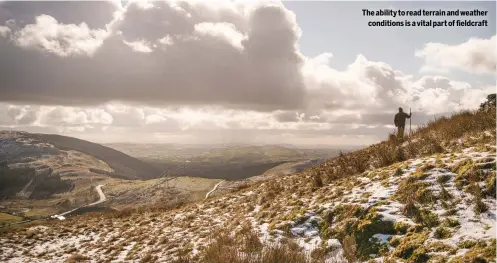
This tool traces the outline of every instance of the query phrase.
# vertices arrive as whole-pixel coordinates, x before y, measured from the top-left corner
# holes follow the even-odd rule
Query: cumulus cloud
[[[242,45],[242,40],[244,39],[244,35],[237,31],[234,25],[229,23],[214,23],[202,22],[194,26],[194,32],[197,34],[207,36],[211,36],[214,38],[223,38],[235,48],[241,51],[245,48]]]
[[[373,61],[360,54],[343,70],[333,68],[333,53],[323,53],[311,58],[301,54],[298,45],[301,34],[295,15],[278,2],[227,1],[213,2],[186,0],[182,1],[131,1],[124,7],[116,2],[63,2],[45,5],[22,2],[0,2],[0,77],[3,81],[0,85],[0,127],[42,132],[57,132],[98,140],[124,140],[132,138],[142,141],[201,142],[212,141],[312,143],[347,141],[357,143],[372,142],[393,131],[393,115],[399,106],[414,111],[413,125],[418,125],[434,118],[460,109],[475,109],[489,93],[495,92],[495,86],[479,86],[434,75],[415,77],[380,61]],[[495,71],[495,50],[488,51],[488,41],[496,41],[494,37],[489,40],[472,39],[465,43],[454,46],[430,43],[415,54],[425,59],[427,66],[440,69],[456,68],[479,73]]]
[[[1,37],[5,37],[11,33],[11,29],[5,26],[0,26],[0,35]]]
[[[233,3],[214,8],[200,2],[177,1],[153,2],[145,4],[141,2],[130,2],[123,10],[115,12],[115,18],[102,28],[90,28],[85,24],[65,24],[48,15],[38,15],[34,23],[18,28],[6,26],[11,30],[9,38],[2,38],[0,45],[0,55],[6,58],[1,75],[4,83],[1,87],[3,101],[21,101],[35,103],[71,105],[96,104],[116,100],[159,105],[163,104],[222,105],[231,108],[267,110],[299,108],[304,102],[305,89],[300,68],[303,60],[297,49],[297,44],[300,34],[294,15],[280,4],[240,5]],[[39,52],[19,52],[19,48],[36,48]],[[31,72],[21,78],[11,72]]]
[[[19,47],[37,49],[58,55],[64,57],[71,55],[82,55],[91,56],[102,43],[107,34],[105,30],[90,30],[84,22],[79,25],[69,25],[59,24],[55,18],[47,15],[41,15],[36,18],[36,23],[27,25],[22,29],[17,31],[11,36],[11,40]]]
[[[415,56],[424,59],[425,64],[421,69],[422,72],[431,71],[440,71],[445,72],[452,69],[462,70],[473,73],[486,74],[495,74],[496,68],[496,37],[495,35],[488,39],[472,38],[465,42],[457,45],[451,45],[440,43],[426,43],[423,48],[415,52]]]
[[[130,47],[133,51],[138,52],[148,53],[152,52],[152,50],[148,43],[147,43],[144,41],[140,41],[128,42],[124,40],[123,42]]]

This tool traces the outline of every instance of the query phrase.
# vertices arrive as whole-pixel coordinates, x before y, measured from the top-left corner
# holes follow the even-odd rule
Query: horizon
[[[197,144],[189,143],[158,142],[136,142],[136,143],[127,141],[105,142],[100,143],[79,138],[73,137],[74,138],[87,141],[94,143],[100,144],[104,146],[115,145],[131,145],[135,146],[144,145],[151,145],[158,146],[162,145],[173,146],[201,147],[203,148],[218,147],[250,147],[257,146],[255,147],[268,146],[277,146],[287,148],[304,149],[308,150],[315,149],[325,149],[330,150],[341,149],[345,150],[360,149],[369,145],[305,145],[300,145],[279,143],[271,144],[259,144],[237,143],[201,143]],[[26,131],[18,130],[0,130],[0,134],[4,132],[18,132],[34,134],[53,135],[58,135],[62,136],[71,137],[66,135],[55,133],[31,133]]]
[[[4,57],[0,77],[4,80],[0,86],[0,129],[64,135],[102,144],[130,143],[136,144],[225,145],[235,144],[258,145],[290,145],[300,148],[364,147],[384,140],[394,131],[393,118],[399,106],[413,111],[412,130],[439,116],[449,116],[457,111],[477,109],[487,95],[496,92],[495,18],[496,2],[483,1],[459,2],[416,2],[394,1],[385,2],[217,1],[213,4],[187,0],[179,2],[164,1],[24,2],[0,1],[0,56]],[[376,18],[362,16],[362,9],[376,10],[385,8],[416,9],[479,9],[487,12],[488,27],[409,28],[405,27],[368,27],[367,22]]]

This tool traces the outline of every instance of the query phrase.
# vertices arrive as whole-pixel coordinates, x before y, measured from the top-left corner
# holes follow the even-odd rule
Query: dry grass
[[[356,256],[357,246],[355,237],[349,235],[345,237],[343,241],[343,247],[345,258],[350,262],[355,262],[357,261]]]
[[[292,263],[315,262],[324,262],[311,258],[323,258],[322,253],[315,253],[310,257],[304,253],[302,249],[296,244],[290,241],[284,242],[277,244],[262,243],[259,239],[258,234],[246,225],[234,235],[230,235],[230,230],[223,229],[213,235],[209,245],[200,253],[199,257],[203,263],[222,263],[226,262],[237,263],[256,263],[279,262]]]
[[[362,173],[367,170],[384,167],[398,162],[431,154],[441,153],[466,147],[466,144],[486,143],[495,144],[495,131],[496,115],[495,111],[463,111],[448,118],[442,117],[432,121],[416,129],[410,137],[403,143],[393,139],[376,144],[364,149],[346,154],[341,154],[337,157],[329,160],[318,167],[313,168],[313,174],[321,175],[324,181],[329,182],[334,181],[339,178]],[[457,142],[462,138],[462,143]]]
[[[91,259],[89,257],[76,253],[74,254],[73,254],[64,262],[69,263],[83,262],[87,262]]]
[[[474,197],[474,213],[478,215],[487,211],[488,210],[488,206],[482,201],[483,196],[480,188],[476,183],[472,183],[474,184],[470,185],[472,193]]]
[[[186,204],[182,206],[122,211],[114,213],[85,215],[56,223],[41,235],[26,231],[6,234],[2,241],[8,242],[11,247],[18,246],[24,249],[18,253],[11,252],[0,261],[9,257],[19,257],[39,240],[47,238],[44,242],[63,240],[79,233],[89,240],[100,237],[97,242],[86,242],[75,250],[75,245],[59,242],[60,252],[48,252],[44,257],[63,259],[62,254],[76,252],[93,255],[102,262],[118,259],[118,251],[124,252],[125,261],[152,262],[159,259],[165,262],[185,263],[190,262],[232,262],[236,263],[281,262],[323,262],[323,258],[333,253],[322,246],[310,253],[304,251],[290,240],[296,240],[290,230],[292,221],[297,225],[306,222],[307,213],[314,212],[324,220],[319,225],[320,235],[323,240],[336,239],[341,243],[344,255],[352,262],[357,259],[364,261],[372,254],[389,258],[386,262],[391,262],[397,258],[408,260],[426,259],[430,248],[424,244],[430,232],[437,229],[436,237],[442,239],[454,233],[466,221],[448,220],[446,216],[453,215],[456,219],[458,202],[465,202],[471,205],[479,201],[490,204],[486,198],[495,187],[495,172],[486,174],[487,167],[495,167],[495,162],[491,163],[490,155],[484,159],[456,151],[475,145],[469,143],[470,135],[483,143],[490,144],[494,141],[495,125],[477,126],[468,132],[466,127],[467,115],[456,116],[453,126],[464,125],[463,141],[457,142],[457,138],[443,138],[445,127],[435,123],[426,140],[422,128],[402,145],[395,141],[381,143],[363,150],[340,156],[304,172],[256,183],[241,192],[230,193],[193,204]],[[415,227],[396,225],[381,220],[380,209],[363,209],[358,203],[372,198],[368,188],[373,184],[361,180],[366,178],[387,185],[399,185],[399,192],[385,200],[377,202],[379,208],[395,199],[405,206],[402,212],[416,223]],[[376,167],[402,159],[417,157],[432,151],[440,151],[439,146],[454,153],[437,155],[438,163],[433,161],[434,155],[422,159],[421,164],[408,161],[372,171]],[[368,241],[376,233],[404,235],[389,240],[396,250],[386,254],[386,245]],[[446,162],[446,170],[453,168],[457,176],[450,174],[427,182],[427,176],[436,173],[430,170]],[[261,242],[259,233],[251,229],[252,223],[261,224],[267,223],[270,239],[266,242]],[[455,200],[458,195],[451,195],[458,175],[469,196]],[[432,212],[438,200],[445,202],[446,214],[438,216]],[[329,210],[320,205],[339,201],[352,203]],[[439,184],[441,191],[432,190],[427,183]],[[486,156],[491,150],[483,148],[475,151]],[[476,122],[481,122],[480,113],[471,113]],[[352,195],[355,190],[362,194],[356,198]],[[299,242],[308,241],[304,236],[298,238]],[[464,157],[469,158],[471,162],[460,162]],[[194,256],[190,253],[193,249],[200,252]],[[391,147],[391,152],[384,151],[385,147]],[[250,216],[250,224],[244,224]],[[420,168],[412,172],[412,167]],[[353,175],[362,178],[347,177]]]

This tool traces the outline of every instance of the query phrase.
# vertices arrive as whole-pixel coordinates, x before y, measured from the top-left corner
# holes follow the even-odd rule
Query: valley
[[[141,144],[115,143],[105,145],[151,164],[159,170],[175,170],[181,175],[185,175],[206,178],[213,178],[231,180],[239,180],[263,174],[268,170],[283,164],[290,162],[308,161],[313,159],[328,158],[336,156],[340,151],[339,147],[331,149],[326,148],[322,149],[313,149],[299,148],[289,145],[262,145],[258,146],[250,145],[185,145],[163,144]],[[353,148],[345,146],[341,149],[344,153],[349,151]]]
[[[196,201],[235,190],[251,182],[264,180],[301,170],[318,160],[335,155],[339,151],[330,149],[309,150],[277,145],[261,146],[188,145],[134,144],[112,144],[105,146],[74,138],[56,135],[36,134],[22,132],[2,131],[0,135],[0,214],[0,226],[8,227],[16,223],[58,218],[63,219],[69,216],[89,212],[115,211],[159,206],[168,207]],[[105,193],[105,200],[101,200],[101,193]]]

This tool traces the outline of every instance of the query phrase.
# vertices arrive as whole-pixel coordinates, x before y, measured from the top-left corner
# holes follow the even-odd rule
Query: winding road
[[[95,189],[99,195],[99,200],[93,203],[83,206],[71,210],[60,214],[51,216],[53,218],[57,218],[61,220],[65,219],[64,216],[75,211],[76,210],[83,207],[93,206],[101,203],[107,200],[107,199],[101,188],[105,185],[97,185]]]
[[[212,190],[207,193],[205,199],[207,199],[213,192],[217,190],[218,186],[224,182],[224,181],[225,180],[221,181],[214,186]]]
[[[85,207],[93,206],[101,203],[106,201],[107,199],[105,195],[102,190],[103,185],[97,185],[95,189],[99,195],[99,200],[93,203],[76,208],[65,212],[60,214],[49,216],[43,218],[37,219],[32,219],[24,220],[19,222],[13,223],[3,226],[1,227],[6,227],[8,226],[20,224],[33,221],[36,220],[42,220],[51,218],[55,219],[64,220],[66,215],[75,211],[78,209]]]
[[[91,206],[96,205],[103,202],[107,200],[107,199],[101,188],[105,185],[97,185],[99,186],[95,186],[97,187],[95,188],[99,195],[99,200],[95,202],[88,205],[86,206]]]

